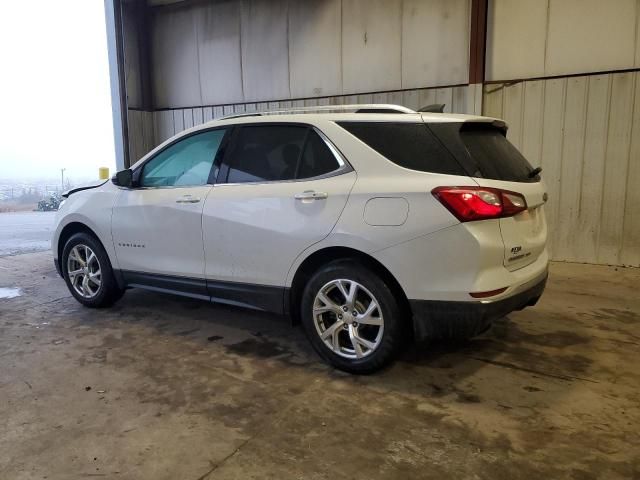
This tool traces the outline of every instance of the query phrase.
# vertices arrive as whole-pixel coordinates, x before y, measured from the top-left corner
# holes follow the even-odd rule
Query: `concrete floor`
[[[640,478],[640,372],[638,365],[640,338],[640,270],[565,264],[552,264],[550,284],[540,304],[501,321],[485,335],[463,345],[413,348],[388,370],[365,378],[338,373],[318,361],[299,328],[290,328],[282,318],[132,289],[112,310],[91,311],[75,303],[54,271],[49,252],[0,258],[0,287],[21,288],[19,297],[0,299],[0,479],[70,479],[97,476],[120,479],[252,479],[452,478],[525,479],[538,478],[607,479]]]

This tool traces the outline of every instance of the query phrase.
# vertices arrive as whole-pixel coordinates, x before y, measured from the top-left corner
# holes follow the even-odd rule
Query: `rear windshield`
[[[532,167],[523,155],[506,139],[504,131],[490,123],[470,123],[430,123],[429,126],[436,135],[447,147],[464,167],[470,176],[475,177],[516,182],[536,182],[540,180],[540,176],[529,177]]]
[[[450,153],[427,127],[424,123],[388,122],[337,122],[340,126],[395,164],[409,169],[426,172],[456,175],[466,175],[465,171],[455,157]]]

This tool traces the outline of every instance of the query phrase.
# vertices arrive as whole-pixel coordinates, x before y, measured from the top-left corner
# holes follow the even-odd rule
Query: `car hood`
[[[105,184],[108,180],[95,180],[97,181],[89,182],[80,186],[75,187],[64,192],[63,191],[62,197],[67,198],[74,193],[85,190],[96,188],[101,186]]]

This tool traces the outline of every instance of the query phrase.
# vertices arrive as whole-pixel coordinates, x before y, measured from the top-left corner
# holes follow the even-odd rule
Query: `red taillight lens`
[[[431,192],[452,214],[462,222],[513,216],[527,209],[526,201],[523,196],[518,193],[493,188],[477,187],[437,187]]]

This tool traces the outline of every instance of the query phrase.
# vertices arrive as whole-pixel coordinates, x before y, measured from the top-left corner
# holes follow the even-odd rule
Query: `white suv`
[[[546,224],[543,206],[547,197],[538,173],[505,138],[506,126],[501,120],[475,116],[415,112],[400,106],[372,105],[317,108],[314,113],[293,111],[258,113],[225,118],[184,131],[154,149],[129,169],[117,173],[109,183],[69,191],[58,213],[52,248],[57,268],[76,300],[89,307],[109,306],[132,286],[289,315],[300,323],[320,356],[338,368],[355,373],[373,372],[391,361],[407,338],[430,339],[473,336],[485,330],[493,319],[535,303],[543,292],[547,276]]]

